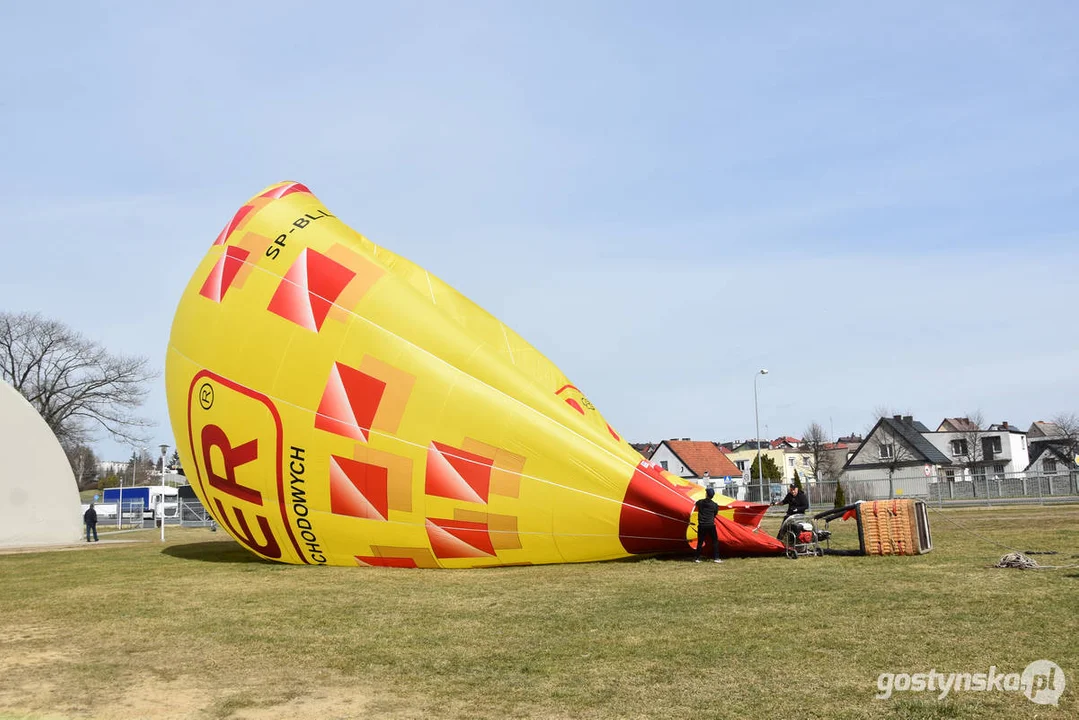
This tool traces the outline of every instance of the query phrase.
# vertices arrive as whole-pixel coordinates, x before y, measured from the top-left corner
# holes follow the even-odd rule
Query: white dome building
[[[0,381],[0,547],[70,544],[83,537],[82,508],[75,480],[66,456],[53,432],[30,403],[8,384]]]

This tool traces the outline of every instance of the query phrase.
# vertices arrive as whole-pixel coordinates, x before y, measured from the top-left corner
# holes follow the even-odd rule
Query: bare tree
[[[99,474],[98,467],[98,460],[91,448],[81,444],[71,447],[65,447],[64,449],[74,474],[77,485],[81,490],[96,486]]]
[[[878,406],[874,411],[876,432],[871,430],[866,440],[872,451],[876,451],[881,464],[888,470],[889,492],[889,497],[894,497],[894,473],[901,466],[914,460],[914,454],[902,435],[894,429],[891,422],[905,422],[902,418],[907,416],[890,414],[886,406]]]
[[[987,457],[983,442],[985,431],[982,427],[984,420],[982,412],[979,410],[959,419],[961,422],[955,439],[952,440],[952,455],[959,458],[963,467],[967,469],[972,479],[983,479],[984,473],[983,462]]]
[[[1061,413],[1054,416],[1051,420],[1057,427],[1060,435],[1053,440],[1065,453],[1067,458],[1074,460],[1079,452],[1079,416],[1073,413]]]
[[[146,383],[158,375],[150,369],[147,358],[116,355],[59,322],[47,319],[36,313],[0,313],[0,378],[12,385],[35,407],[63,445],[71,449],[86,441],[102,428],[114,438],[124,442],[143,442],[141,432],[152,426],[151,422],[133,414],[143,401],[147,392]]]
[[[838,479],[835,454],[829,450],[830,439],[820,424],[813,421],[803,432],[802,448],[809,456],[810,468],[817,481],[829,480],[830,481]]]

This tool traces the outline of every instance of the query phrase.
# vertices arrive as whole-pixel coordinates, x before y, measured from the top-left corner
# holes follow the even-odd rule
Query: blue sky
[[[558,364],[626,438],[637,441],[677,437],[720,440],[753,436],[753,373],[770,368],[760,383],[761,435],[799,434],[813,420],[839,435],[864,429],[877,405],[911,413],[927,424],[980,409],[988,420],[1022,424],[1079,409],[1079,341],[1074,330],[1079,252],[1079,9],[1072,3],[783,4],[574,2],[408,3],[0,3],[6,35],[0,72],[0,210],[5,218],[0,265],[0,309],[42,311],[121,352],[146,355],[161,369],[178,297],[208,246],[239,205],[267,184],[291,178],[307,184],[335,214],[376,242],[428,268],[510,325]],[[150,444],[173,443],[160,382],[144,409],[158,424]],[[101,455],[123,459],[129,451],[102,438]]]

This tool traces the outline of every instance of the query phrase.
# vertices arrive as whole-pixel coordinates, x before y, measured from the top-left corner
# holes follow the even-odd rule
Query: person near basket
[[[695,502],[695,509],[698,514],[698,526],[695,562],[701,562],[702,548],[706,540],[711,543],[714,563],[722,563],[718,551],[718,539],[715,524],[719,506],[713,499],[715,492],[714,488],[708,487],[706,491],[706,497]]]
[[[783,499],[777,502],[772,502],[771,505],[788,505],[784,519],[781,523],[780,530],[777,536],[782,539],[783,527],[788,519],[793,515],[803,515],[807,513],[809,509],[809,505],[808,496],[799,489],[797,485],[791,484],[789,487],[789,491]]]
[[[791,484],[789,487],[789,491],[783,499],[777,502],[770,503],[773,505],[788,505],[785,518],[796,514],[805,514],[809,509],[809,505],[808,496],[801,492],[797,485]]]

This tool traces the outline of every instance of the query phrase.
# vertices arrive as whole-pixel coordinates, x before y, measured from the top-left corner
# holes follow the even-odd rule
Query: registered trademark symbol
[[[203,383],[200,388],[199,393],[199,399],[200,405],[204,410],[208,410],[213,406],[214,400],[214,391],[212,385],[209,383]]]

